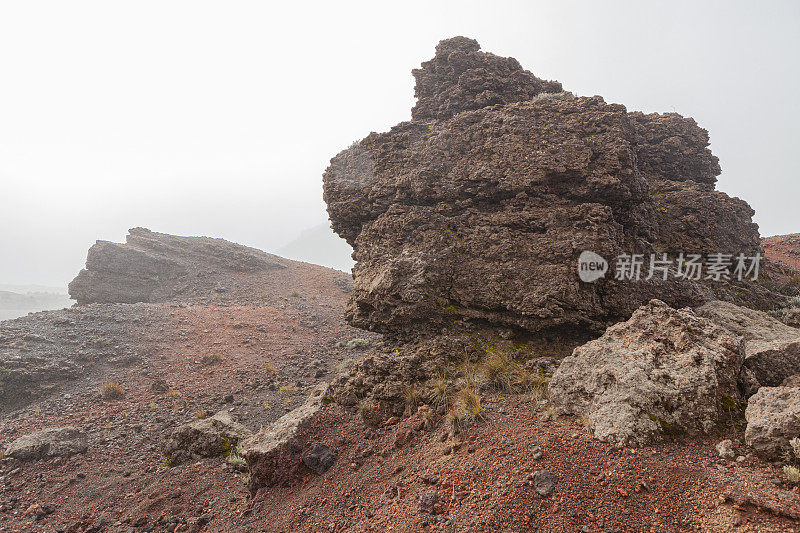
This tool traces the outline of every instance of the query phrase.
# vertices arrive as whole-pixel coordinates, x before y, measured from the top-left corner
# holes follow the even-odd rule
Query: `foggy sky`
[[[24,0],[0,2],[0,284],[65,285],[84,264],[87,248],[97,239],[122,241],[128,228],[138,226],[175,234],[216,236],[267,250],[276,250],[305,230],[326,221],[320,178],[331,157],[357,139],[409,119],[414,93],[410,70],[431,57],[438,40],[460,34],[478,39],[484,51],[513,56],[539,77],[558,80],[576,95],[601,95],[609,102],[624,103],[629,110],[681,112],[710,131],[712,148],[724,168],[717,188],[751,203],[763,235],[800,232],[800,183],[798,77],[800,4],[796,2],[595,2],[349,2],[299,3],[168,1],[108,2]]]

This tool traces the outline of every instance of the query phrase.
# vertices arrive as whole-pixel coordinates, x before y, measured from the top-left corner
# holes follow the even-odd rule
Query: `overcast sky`
[[[724,168],[717,187],[752,204],[763,235],[800,232],[799,82],[800,2],[641,2],[531,2],[342,2],[298,3],[174,1],[0,1],[0,283],[64,285],[82,268],[88,247],[97,239],[122,241],[129,227],[140,226],[167,233],[216,236],[268,250],[276,249],[307,228],[326,221],[320,178],[331,157],[356,139],[409,119],[413,98],[412,69],[431,57],[438,40],[460,34],[477,38],[485,51],[515,57],[537,76],[561,81],[567,90],[625,104],[629,110],[676,111],[693,117],[711,133],[712,147]]]

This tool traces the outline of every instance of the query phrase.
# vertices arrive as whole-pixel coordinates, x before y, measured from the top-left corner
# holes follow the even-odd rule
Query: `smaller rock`
[[[418,503],[418,508],[419,512],[431,514],[435,514],[436,506],[439,501],[438,493],[434,492],[427,492],[420,495]]]
[[[55,457],[66,457],[86,452],[88,448],[88,435],[83,431],[74,427],[62,427],[42,430],[19,438],[9,444],[5,451],[5,456],[14,458],[23,461],[32,461]]]
[[[336,461],[338,457],[337,452],[321,442],[315,442],[306,450],[302,454],[302,461],[307,467],[319,475],[324,474]]]
[[[544,454],[543,450],[539,446],[535,446],[531,448],[531,458],[534,460],[538,460],[542,458]]]
[[[223,410],[211,417],[185,424],[173,430],[164,440],[162,444],[162,453],[174,464],[178,464],[203,457],[213,457],[234,450],[239,442],[249,437],[253,434],[245,427],[234,421],[229,412]]]
[[[720,457],[726,459],[733,459],[735,455],[735,452],[733,448],[733,443],[729,438],[720,442],[716,445],[716,449]]]
[[[551,495],[554,489],[557,480],[556,476],[547,470],[538,470],[532,473],[532,479],[533,487],[540,496],[547,497]]]

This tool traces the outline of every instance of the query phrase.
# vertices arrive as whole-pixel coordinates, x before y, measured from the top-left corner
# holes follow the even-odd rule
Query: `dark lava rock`
[[[439,495],[435,492],[427,492],[421,494],[419,498],[418,505],[418,510],[425,513],[434,514],[439,500]]]
[[[352,325],[406,339],[449,331],[505,328],[520,334],[577,329],[600,333],[608,324],[628,318],[636,308],[657,297],[674,307],[694,306],[716,298],[765,309],[785,299],[757,284],[652,278],[645,281],[650,254],[726,253],[756,255],[761,246],[751,207],[714,189],[720,165],[708,148],[708,134],[691,119],[674,113],[656,114],[629,113],[623,105],[606,103],[601,97],[576,97],[520,68],[518,61],[481,52],[476,41],[459,37],[439,42],[434,58],[415,71],[417,103],[411,119],[384,133],[372,133],[334,157],[324,175],[324,195],[334,230],[354,247],[354,288],[345,314]],[[578,280],[577,259],[584,250],[606,257],[613,267],[605,278],[589,284]],[[644,254],[642,281],[613,280],[614,259],[622,253]]]
[[[302,461],[307,467],[319,475],[324,474],[336,461],[338,456],[336,452],[325,444],[320,442],[315,442],[309,448],[302,453]]]
[[[532,475],[532,479],[533,487],[540,496],[547,497],[551,495],[557,482],[556,476],[547,470],[537,470]]]

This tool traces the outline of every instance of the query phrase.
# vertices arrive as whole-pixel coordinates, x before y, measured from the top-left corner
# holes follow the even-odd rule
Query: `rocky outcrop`
[[[411,110],[413,120],[445,119],[464,111],[495,105],[529,100],[542,93],[562,93],[562,85],[555,81],[543,81],[524,69],[515,58],[502,57],[480,51],[480,44],[476,41],[463,36],[441,41],[437,46],[434,58],[422,64],[420,69],[414,69],[412,73],[416,81],[415,90],[416,104]]]
[[[153,232],[142,228],[129,229],[125,245],[101,240],[90,248],[85,268],[69,285],[69,293],[79,304],[106,303],[162,302],[263,304],[285,296],[298,287],[302,270],[314,270],[324,290],[338,286],[343,290],[349,290],[350,282],[345,274],[335,270],[293,261],[221,239],[202,237],[182,237]]]
[[[749,399],[745,414],[747,425],[745,433],[745,441],[755,454],[766,460],[791,459],[793,451],[789,441],[796,437],[800,437],[800,388],[779,386],[781,387],[763,387],[753,396]]]
[[[288,484],[298,481],[302,472],[304,453],[313,467],[319,467],[319,472],[324,472],[335,460],[335,453],[333,449],[317,462],[314,458],[324,451],[318,447],[309,446],[309,430],[312,426],[321,407],[328,390],[328,384],[320,384],[312,392],[304,404],[283,416],[269,427],[261,429],[257,434],[241,443],[241,454],[245,458],[250,474],[250,490],[254,493],[263,488],[281,484]]]
[[[164,440],[162,444],[162,452],[171,465],[175,465],[205,457],[213,457],[236,451],[238,443],[252,436],[252,432],[242,425],[234,421],[231,415],[228,411],[223,410],[210,417],[182,425],[172,431]]]
[[[67,457],[86,452],[88,448],[88,435],[83,431],[74,427],[62,427],[45,429],[19,438],[10,443],[5,450],[4,455],[21,461],[32,461],[60,457]]]
[[[710,319],[735,334],[743,337],[745,344],[745,359],[744,364],[753,374],[760,386],[778,386],[789,377],[800,373],[800,331],[783,323],[763,312],[741,307],[728,302],[714,301],[697,308],[696,313]]]
[[[733,411],[738,409],[741,399],[737,384],[737,377],[744,358],[743,340],[707,319],[698,316],[689,309],[676,310],[659,301],[655,300],[638,309],[629,320],[611,327],[599,338],[575,349],[574,353],[562,362],[549,384],[549,398],[559,414],[570,414],[585,418],[597,438],[623,445],[642,445],[680,433],[701,434],[710,432]]]
[[[759,306],[771,306],[782,299],[756,284],[653,279],[634,282],[605,278],[589,284],[579,281],[576,262],[582,251],[592,250],[612,262],[620,253],[721,252],[756,254],[761,246],[749,205],[713,189],[720,166],[709,150],[707,132],[681,115],[628,113],[623,105],[609,104],[599,97],[576,97],[520,68],[516,60],[481,52],[476,41],[459,37],[440,42],[434,58],[415,71],[417,102],[411,119],[384,133],[373,133],[333,158],[324,175],[324,196],[333,227],[354,248],[354,288],[346,314],[350,324],[406,339],[453,329],[506,328],[520,335],[576,328],[600,332],[609,324],[628,317],[639,306],[656,297],[674,306],[698,305],[716,297]]]

